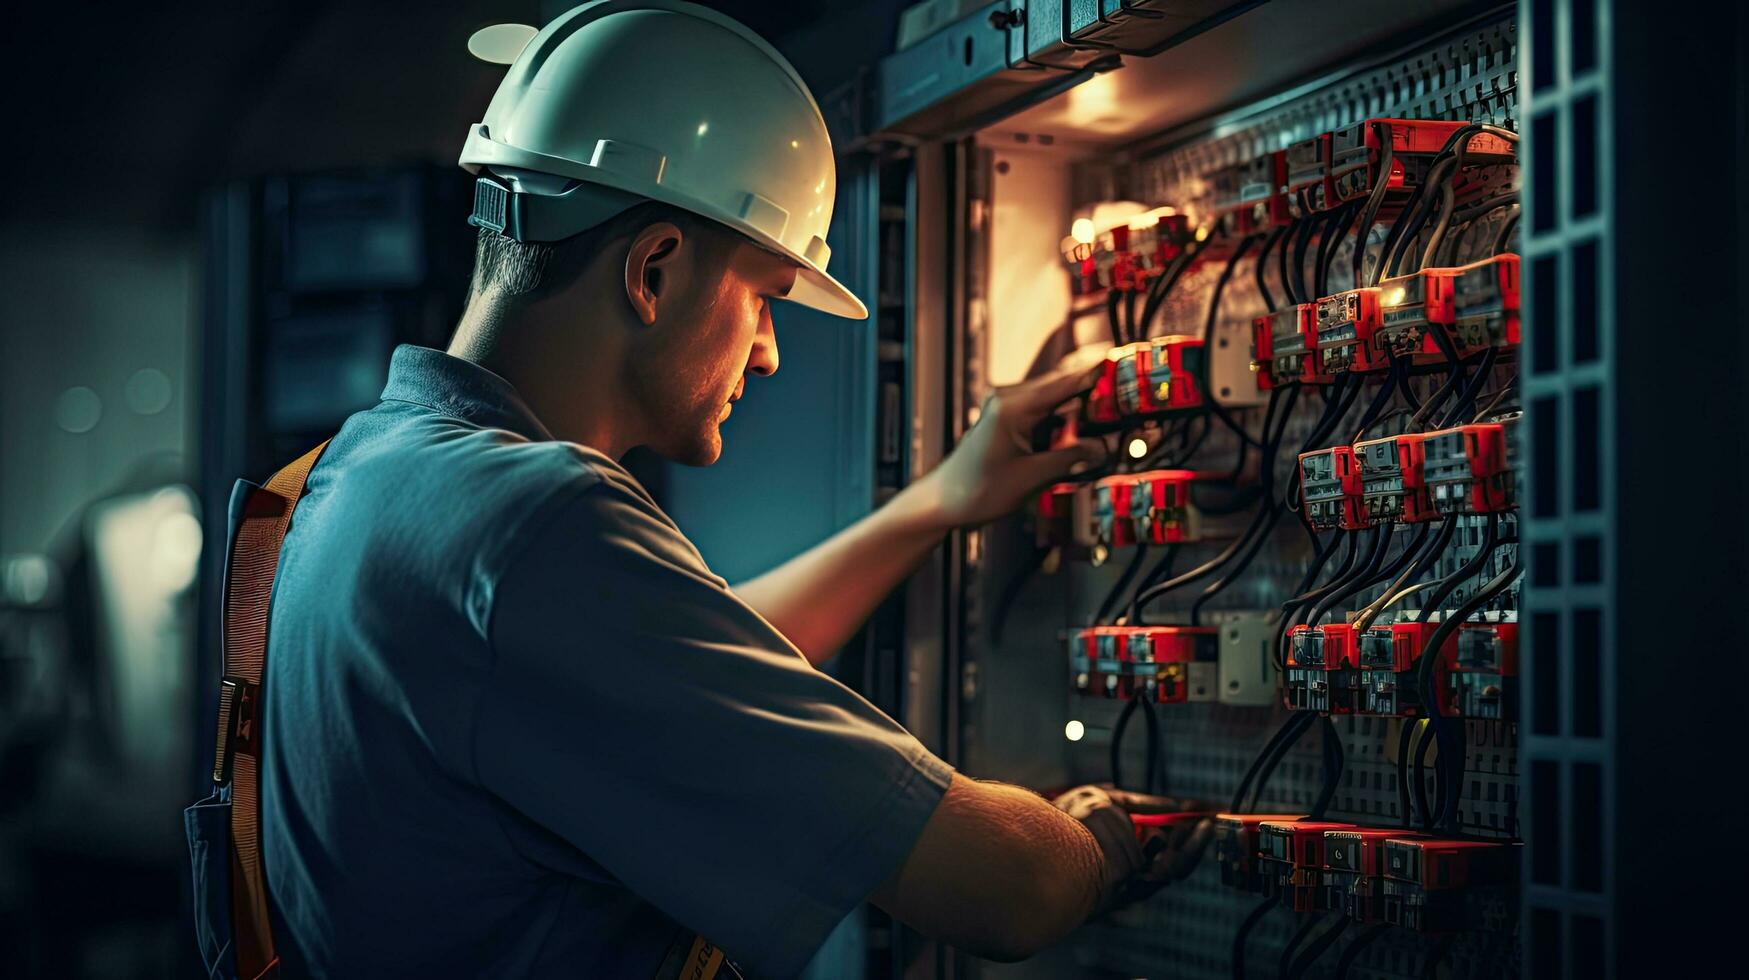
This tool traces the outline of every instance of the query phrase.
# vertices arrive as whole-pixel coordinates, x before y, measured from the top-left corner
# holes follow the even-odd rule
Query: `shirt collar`
[[[551,441],[554,437],[538,419],[507,380],[477,364],[436,350],[412,345],[400,345],[393,352],[387,382],[381,397],[385,400],[403,401],[428,407],[442,414],[488,427],[510,430],[534,441]]]

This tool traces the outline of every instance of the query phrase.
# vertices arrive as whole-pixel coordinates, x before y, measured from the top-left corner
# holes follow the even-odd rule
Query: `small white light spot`
[[[1128,445],[1128,452],[1131,458],[1139,459],[1145,456],[1148,451],[1148,443],[1142,438],[1138,437],[1132,439]]]
[[[1079,741],[1085,736],[1085,725],[1079,720],[1070,720],[1065,726],[1064,733],[1066,738],[1070,741]]]
[[[1072,223],[1071,234],[1074,240],[1082,244],[1091,244],[1095,237],[1095,226],[1090,218],[1079,218]]]
[[[701,137],[707,134],[709,126],[708,122],[702,122],[697,126],[696,134]]]
[[[57,425],[66,432],[77,434],[88,432],[96,426],[102,415],[102,403],[97,393],[88,387],[76,386],[64,390],[57,400],[54,413]]]
[[[790,146],[793,148],[799,148],[799,140],[790,140]]]

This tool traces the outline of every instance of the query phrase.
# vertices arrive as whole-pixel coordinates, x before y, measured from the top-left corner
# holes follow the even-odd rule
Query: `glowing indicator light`
[[[1088,218],[1079,218],[1074,221],[1071,228],[1071,235],[1079,244],[1091,244],[1095,237],[1095,227],[1093,221]]]
[[[1085,725],[1079,720],[1070,720],[1065,726],[1064,733],[1066,738],[1070,741],[1079,741],[1085,736]]]
[[[1139,459],[1145,456],[1148,451],[1148,443],[1142,438],[1138,437],[1131,440],[1128,446],[1128,452],[1131,458],[1135,459]]]

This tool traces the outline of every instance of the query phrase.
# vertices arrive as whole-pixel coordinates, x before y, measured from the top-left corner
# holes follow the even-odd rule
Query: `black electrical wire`
[[[1284,980],[1299,980],[1311,967],[1339,938],[1347,929],[1351,920],[1338,913],[1336,924],[1308,943],[1305,947],[1295,958],[1290,968],[1284,976]]]
[[[1136,589],[1139,591],[1148,587],[1170,572],[1171,567],[1179,549],[1179,545],[1173,544],[1166,547],[1161,557],[1149,570],[1137,584]],[[1125,622],[1130,622],[1130,618],[1126,617]]]
[[[1323,820],[1340,786],[1346,759],[1345,750],[1332,719],[1326,715],[1320,715],[1321,747],[1323,766],[1323,784],[1319,795],[1307,816],[1308,820]]]
[[[1455,189],[1452,178],[1458,169],[1455,165],[1445,180],[1441,182],[1441,195],[1438,202],[1438,212],[1440,216],[1429,235],[1418,268],[1426,268],[1430,266],[1452,224],[1456,204]]]
[[[1001,645],[1007,619],[1015,602],[1029,580],[1041,568],[1052,549],[1046,548],[1034,548],[1004,584],[995,604],[991,620],[991,645]]]
[[[1428,802],[1424,773],[1428,751],[1434,743],[1434,734],[1430,726],[1420,725],[1421,733],[1416,740],[1413,756],[1413,773],[1411,784],[1416,809],[1423,827],[1432,826],[1435,810]]]
[[[1501,254],[1508,252],[1511,237],[1519,222],[1521,214],[1520,205],[1514,205],[1512,211],[1502,222],[1501,227],[1493,242],[1493,254]]]
[[[1436,820],[1428,825],[1454,829],[1458,812],[1457,797],[1461,790],[1462,756],[1462,725],[1454,734],[1445,721],[1442,707],[1435,691],[1436,653],[1471,616],[1483,609],[1516,581],[1522,571],[1522,563],[1516,559],[1513,564],[1490,580],[1448,618],[1444,618],[1429,638],[1421,654],[1417,680],[1429,721],[1440,746],[1440,765],[1445,773],[1438,781],[1443,797]],[[1445,763],[1448,753],[1457,755],[1450,766]]]
[[[1102,601],[1094,618],[1094,623],[1105,623],[1118,599],[1122,595],[1142,564],[1147,548],[1146,543],[1137,543],[1130,561],[1118,580]]]
[[[1113,786],[1122,789],[1124,785],[1121,775],[1121,762],[1123,738],[1132,718],[1138,711],[1141,698],[1133,696],[1126,700],[1114,724],[1111,742],[1109,748],[1109,757],[1111,781]]]
[[[1276,641],[1276,664],[1278,669],[1285,669],[1292,627],[1299,623],[1299,613],[1313,604],[1326,593],[1333,583],[1344,580],[1358,557],[1358,534],[1354,532],[1338,531],[1345,548],[1343,558],[1331,575],[1327,584],[1300,593],[1283,604],[1283,615]]]
[[[1330,294],[1329,279],[1330,271],[1341,243],[1347,236],[1355,221],[1363,204],[1359,202],[1352,202],[1338,209],[1332,223],[1333,233],[1329,235],[1326,243],[1321,243],[1320,248],[1316,282],[1317,293],[1320,297]]]
[[[1269,912],[1280,904],[1274,897],[1263,899],[1241,923],[1234,938],[1231,956],[1234,980],[1247,980],[1245,970],[1245,945],[1250,933]]]
[[[1479,420],[1493,413],[1498,406],[1506,399],[1515,393],[1517,386],[1517,379],[1515,375],[1507,381],[1497,393],[1493,395],[1487,403],[1478,408],[1472,417],[1473,420]]]
[[[1194,261],[1201,249],[1194,241],[1189,245],[1163,270],[1163,274],[1152,283],[1143,308],[1141,327],[1144,336],[1151,335],[1153,320],[1171,292]]]
[[[1147,769],[1145,780],[1145,792],[1152,794],[1166,792],[1166,774],[1165,751],[1162,741],[1161,724],[1156,715],[1152,700],[1145,696],[1145,692],[1136,692],[1132,698],[1140,703],[1148,734]]]
[[[1306,623],[1314,628],[1318,626],[1322,618],[1348,597],[1363,588],[1377,576],[1384,559],[1395,525],[1389,521],[1373,527],[1370,545],[1365,560],[1343,580],[1333,585],[1311,608],[1305,619]]]
[[[1490,560],[1498,542],[1499,514],[1489,514],[1483,533],[1484,537],[1475,554],[1456,571],[1442,581],[1438,589],[1423,607],[1416,621],[1426,623],[1438,611],[1449,596],[1466,581],[1480,573]]]
[[[1249,809],[1254,810],[1259,804],[1268,781],[1279,764],[1298,742],[1301,737],[1315,725],[1318,715],[1312,712],[1295,712],[1295,718],[1299,720],[1299,724],[1293,726],[1286,737],[1278,744],[1274,746],[1269,755],[1260,759],[1260,765],[1250,789]]]
[[[1316,716],[1309,713],[1294,712],[1268,740],[1243,777],[1234,795],[1230,809],[1234,813],[1247,812],[1247,797],[1254,801],[1261,797],[1263,783],[1259,779],[1268,760],[1282,752],[1296,742]]]
[[[1334,980],[1345,980],[1351,968],[1364,950],[1384,934],[1388,928],[1387,923],[1376,923],[1369,926],[1349,943],[1338,960],[1334,972]]]
[[[1312,302],[1316,297],[1310,295],[1310,288],[1305,277],[1305,260],[1308,247],[1315,234],[1319,229],[1319,221],[1316,217],[1308,216],[1294,240],[1291,260],[1293,279],[1293,302],[1298,303]]]
[[[1260,525],[1255,520],[1250,530],[1251,542],[1238,552],[1239,557],[1221,576],[1207,586],[1189,608],[1190,625],[1200,625],[1200,615],[1203,605],[1235,582],[1250,565],[1272,534],[1283,510],[1273,498],[1275,458],[1289,422],[1298,392],[1298,387],[1289,389],[1279,415],[1279,427],[1271,434],[1271,417],[1277,408],[1275,393],[1271,396],[1270,414],[1265,414],[1264,431],[1266,445],[1261,463],[1262,471],[1263,507],[1269,515]]]
[[[1403,827],[1412,828],[1415,824],[1411,802],[1409,782],[1409,766],[1413,740],[1413,734],[1418,723],[1415,719],[1403,718],[1400,723],[1397,746],[1396,759],[1399,812]]]
[[[1266,281],[1266,261],[1269,254],[1288,231],[1287,225],[1272,231],[1265,240],[1261,247],[1255,262],[1254,275],[1257,288],[1266,310],[1272,313],[1277,309],[1274,299],[1268,288]]]
[[[1290,969],[1296,955],[1302,946],[1318,928],[1330,921],[1330,913],[1312,916],[1294,933],[1280,955],[1277,970],[1277,977],[1286,978],[1290,973]]]
[[[1449,409],[1440,424],[1441,428],[1449,427],[1464,419],[1473,417],[1476,398],[1482,386],[1486,383],[1493,368],[1498,349],[1491,346],[1482,351],[1479,363],[1462,393]]]
[[[1449,543],[1457,527],[1459,519],[1458,515],[1448,515],[1443,522],[1439,530],[1395,581],[1388,586],[1378,599],[1363,608],[1354,620],[1356,633],[1364,633],[1382,612],[1405,594],[1405,586],[1417,580],[1433,563]]]
[[[1394,160],[1393,140],[1389,136],[1387,124],[1379,123],[1374,125],[1381,145],[1377,171],[1377,180],[1365,203],[1355,234],[1355,248],[1352,258],[1354,288],[1359,288],[1367,283],[1364,273],[1367,240],[1389,188],[1389,179]]]
[[[1284,230],[1284,235],[1280,242],[1280,251],[1278,257],[1278,269],[1281,286],[1285,300],[1285,305],[1294,305],[1300,302],[1294,291],[1290,270],[1290,261],[1293,242],[1297,239],[1302,228],[1308,223],[1309,218],[1294,218]]]
[[[1107,315],[1113,346],[1122,347],[1126,342],[1123,325],[1120,318],[1121,291],[1115,285],[1107,288],[1106,301]]]
[[[1202,335],[1204,351],[1213,351],[1213,332],[1226,286],[1232,276],[1235,267],[1256,241],[1258,237],[1253,235],[1241,239],[1214,286]],[[1208,376],[1209,372],[1205,369],[1198,378],[1205,403],[1210,412],[1233,432],[1237,438],[1259,445],[1217,400],[1215,396]]]

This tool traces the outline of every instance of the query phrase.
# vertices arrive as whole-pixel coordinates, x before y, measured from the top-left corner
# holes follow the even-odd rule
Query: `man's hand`
[[[1212,824],[1207,818],[1161,822],[1158,818],[1186,812],[1187,806],[1171,798],[1123,791],[1109,786],[1087,785],[1066,792],[1052,801],[1056,807],[1084,824],[1098,842],[1105,857],[1105,872],[1099,914],[1145,898],[1169,883],[1184,878],[1193,870],[1212,836]]]
[[[1070,446],[1038,452],[1032,451],[1033,430],[1062,404],[1091,387],[1091,371],[1081,368],[1064,368],[996,391],[985,402],[976,423],[941,464],[913,486],[927,494],[935,517],[950,527],[975,526],[998,518],[1017,508],[1031,493],[1070,474],[1077,464],[1090,465],[1106,457],[1106,446],[1101,439],[1083,439]]]

